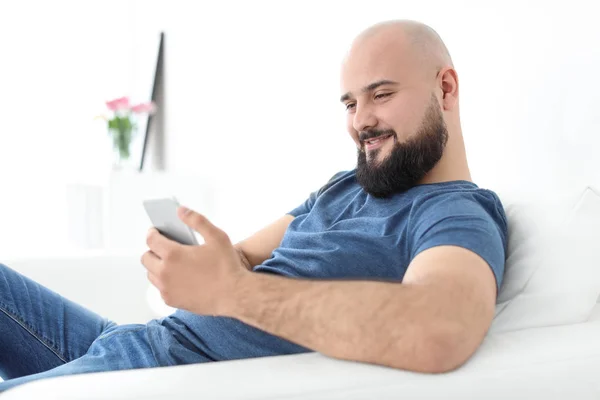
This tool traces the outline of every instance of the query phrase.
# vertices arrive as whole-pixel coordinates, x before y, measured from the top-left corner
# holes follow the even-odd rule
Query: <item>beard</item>
[[[448,132],[440,108],[434,96],[416,133],[403,143],[398,142],[398,138],[394,130],[375,130],[363,132],[359,135],[362,144],[365,140],[380,136],[393,135],[394,145],[389,156],[377,163],[377,157],[382,148],[376,149],[370,152],[370,160],[367,161],[364,145],[358,152],[357,169],[356,176],[358,182],[366,192],[377,198],[385,198],[397,193],[403,192],[418,184],[442,157],[448,138]]]

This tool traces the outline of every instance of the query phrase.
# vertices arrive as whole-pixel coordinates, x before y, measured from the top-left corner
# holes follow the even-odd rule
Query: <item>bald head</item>
[[[436,31],[427,25],[416,21],[408,20],[393,20],[379,23],[368,28],[359,34],[353,43],[352,48],[359,46],[368,45],[374,42],[388,41],[397,45],[397,51],[409,51],[410,56],[419,63],[419,67],[438,71],[442,68],[448,66],[453,67],[452,60],[448,50],[443,41]]]

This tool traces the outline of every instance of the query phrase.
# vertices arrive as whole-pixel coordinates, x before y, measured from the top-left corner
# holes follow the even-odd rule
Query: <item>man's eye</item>
[[[390,96],[392,94],[390,93],[381,93],[376,95],[375,94],[375,99],[379,99]]]
[[[353,103],[347,103],[345,109],[348,110],[353,109],[355,106],[355,104]]]

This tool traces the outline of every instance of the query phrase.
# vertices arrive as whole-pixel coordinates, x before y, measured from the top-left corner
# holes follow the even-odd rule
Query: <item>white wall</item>
[[[4,61],[0,65],[0,172],[0,221],[0,251],[20,246],[26,251],[35,231],[37,253],[57,245],[66,227],[65,181],[102,181],[105,155],[104,127],[91,119],[103,109],[103,101],[127,92],[136,80],[135,71],[140,64],[139,45],[162,29],[166,34],[165,63],[164,160],[168,173],[207,176],[217,181],[210,217],[237,241],[296,206],[337,171],[354,167],[356,150],[344,129],[344,111],[339,102],[339,64],[353,36],[366,26],[385,19],[410,17],[430,24],[442,35],[452,54],[460,77],[462,120],[473,176],[480,185],[500,190],[513,187],[531,191],[561,182],[592,182],[599,167],[594,154],[598,147],[600,83],[595,74],[600,61],[600,28],[595,22],[594,2],[369,1],[203,1],[38,1],[0,2],[0,42]]]
[[[89,184],[102,182],[110,164],[110,152],[105,126],[93,118],[105,111],[104,101],[129,93],[132,72],[131,51],[132,40],[129,3],[117,1],[41,1],[24,0],[19,2],[0,1],[0,258],[16,254],[41,254],[66,245],[67,215],[66,184],[79,182]]]
[[[338,84],[338,64],[344,50],[339,44],[344,35],[343,31],[322,35],[327,23],[326,19],[314,22],[320,26],[307,36],[304,19],[297,17],[311,11],[288,7],[290,3],[224,2],[199,3],[185,2],[139,2],[135,30],[165,29],[166,35],[165,71],[166,121],[166,167],[170,172],[207,171],[217,176],[222,185],[219,189],[218,212],[212,217],[235,238],[239,239],[296,206],[309,192],[340,168],[351,168],[354,161],[353,147],[340,128],[343,118],[336,96]],[[309,57],[304,46],[319,41],[325,47],[317,48]],[[281,17],[272,19],[263,14],[267,10]],[[333,158],[331,149],[336,149]]]
[[[166,30],[166,165],[169,171],[209,171],[222,181],[217,221],[235,237],[242,237],[295,206],[336,171],[354,167],[355,150],[344,129],[344,113],[339,103],[339,64],[351,38],[363,28],[382,19],[403,18],[418,19],[433,26],[444,39],[453,56],[460,77],[462,120],[473,176],[480,185],[500,190],[517,187],[529,191],[556,184],[556,179],[571,181],[585,171],[599,170],[596,159],[600,121],[596,116],[600,100],[600,82],[595,75],[600,59],[600,27],[595,22],[594,2],[444,2],[440,1],[248,2],[137,2],[135,31]]]

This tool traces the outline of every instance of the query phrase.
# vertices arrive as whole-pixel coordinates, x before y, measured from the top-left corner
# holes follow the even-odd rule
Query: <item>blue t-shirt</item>
[[[318,279],[352,279],[401,281],[412,259],[424,250],[441,245],[455,245],[471,250],[483,258],[492,270],[499,288],[503,278],[507,239],[507,222],[502,205],[496,194],[467,181],[456,181],[418,185],[404,192],[382,199],[367,194],[358,183],[354,171],[339,172],[324,186],[310,195],[304,203],[290,212],[295,218],[288,227],[280,245],[266,261],[254,268],[256,273],[267,273],[290,277]],[[305,348],[231,318],[196,315],[180,309],[166,321],[177,329],[179,334],[197,346],[213,360],[224,360],[297,353],[310,351]]]

